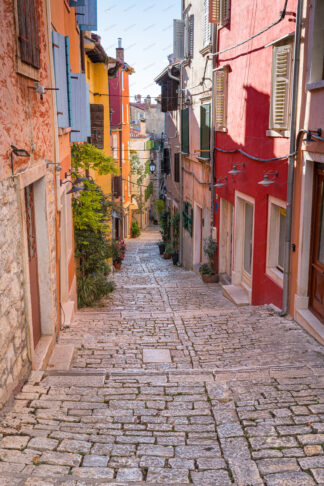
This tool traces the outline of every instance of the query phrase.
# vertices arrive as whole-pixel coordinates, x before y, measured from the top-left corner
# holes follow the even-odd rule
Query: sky
[[[168,64],[167,56],[173,52],[173,19],[180,18],[181,0],[98,0],[98,33],[101,37],[101,42],[108,55],[114,57],[118,38],[122,37],[122,45],[125,50],[125,61],[136,70],[130,78],[130,94],[134,96],[140,93],[143,97],[149,95],[154,97],[160,94],[161,88],[154,83],[154,79]]]

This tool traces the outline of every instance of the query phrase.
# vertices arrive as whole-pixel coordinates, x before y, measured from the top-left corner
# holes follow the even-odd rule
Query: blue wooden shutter
[[[72,7],[84,6],[85,4],[85,0],[69,0],[69,6]]]
[[[72,124],[72,106],[71,85],[71,79],[70,74],[71,76],[70,61],[70,50],[69,37],[67,36],[65,37],[66,57],[66,61],[67,79],[68,99],[69,120],[69,126],[73,125]]]
[[[70,126],[69,115],[68,88],[66,45],[65,37],[54,31],[52,33],[53,49],[55,80],[55,87],[59,89],[56,92],[57,116],[59,128],[66,128]]]
[[[87,110],[86,106],[87,102],[87,93],[85,77],[85,73],[71,73],[71,81],[72,103],[72,108],[73,120],[71,134],[71,142],[87,142]]]
[[[85,0],[84,6],[78,6],[76,11],[78,23],[82,31],[97,30],[97,0]]]
[[[89,85],[87,82],[86,84],[86,114],[87,120],[86,118],[87,128],[87,137],[91,137],[91,124],[90,105],[89,89]]]

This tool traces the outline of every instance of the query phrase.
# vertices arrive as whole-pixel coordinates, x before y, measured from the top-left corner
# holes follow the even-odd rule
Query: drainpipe
[[[294,178],[294,167],[295,155],[291,155],[288,157],[288,173],[287,196],[287,215],[286,226],[285,249],[284,267],[283,286],[283,303],[280,315],[284,316],[288,313],[289,297],[290,258],[291,237],[292,223],[292,208],[293,200]],[[295,149],[297,109],[298,86],[299,76],[300,54],[302,15],[303,0],[298,0],[297,8],[296,25],[295,35],[294,58],[293,79],[292,96],[290,134],[290,141],[289,154],[295,154]]]
[[[212,238],[212,232],[215,225],[215,219],[214,215],[215,207],[215,190],[214,186],[215,174],[215,159],[216,153],[214,149],[215,145],[214,115],[214,100],[215,94],[214,75],[212,71],[212,90],[211,109],[211,113],[210,148],[211,172],[211,183],[210,187],[211,191],[211,229],[210,233]],[[212,53],[215,53],[217,49],[217,25],[212,23]],[[213,55],[212,62],[212,69],[214,68],[214,64],[216,64],[216,59]]]
[[[183,64],[181,61],[180,66],[180,81],[179,85],[180,99],[180,131],[179,129],[180,135],[180,155],[179,159],[180,185],[179,204],[180,220],[179,243],[180,250],[179,253],[179,263],[182,267],[183,263],[183,161],[182,146],[181,148],[182,142],[182,121],[183,99],[183,88],[182,90],[183,82]]]
[[[124,187],[123,181],[122,162],[123,153],[122,149],[123,135],[123,123],[124,119],[123,114],[123,74],[126,69],[126,64],[124,64],[124,65],[121,69],[121,84],[120,82],[121,90],[121,115],[120,130],[119,134],[120,142],[120,170],[121,184],[120,203],[121,225],[121,238],[123,241],[124,237],[124,229],[123,208],[123,185]]]

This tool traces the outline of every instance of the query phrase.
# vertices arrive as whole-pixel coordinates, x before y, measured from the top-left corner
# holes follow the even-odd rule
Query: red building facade
[[[215,170],[214,214],[218,245],[217,257],[218,269],[224,284],[223,292],[237,304],[250,303],[254,305],[272,303],[281,308],[283,288],[283,269],[288,165],[291,92],[293,68],[294,37],[296,13],[296,0],[289,0],[285,12],[283,0],[275,0],[270,3],[266,0],[235,2],[223,1],[211,3],[210,19],[218,24],[215,34],[218,54],[214,55],[214,108],[213,119],[215,130],[214,152]],[[237,47],[233,47],[269,26],[275,21],[279,22],[263,33]],[[215,4],[221,4],[222,12],[216,19],[212,17],[218,13],[213,8]]]

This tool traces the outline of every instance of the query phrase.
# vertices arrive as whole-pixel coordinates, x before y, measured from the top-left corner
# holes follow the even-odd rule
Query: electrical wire
[[[294,153],[285,155],[280,157],[276,157],[267,159],[260,158],[247,153],[241,149],[237,148],[237,149],[230,150],[226,150],[218,147],[214,147],[215,150],[224,153],[228,153],[233,154],[238,152],[250,159],[257,161],[264,162],[271,162],[283,160],[296,155],[296,150]]]
[[[288,0],[285,0],[284,6],[282,11],[280,13],[280,17],[274,22],[268,26],[257,33],[242,41],[238,43],[233,46],[226,48],[214,53],[208,55],[209,58],[213,57],[226,52],[230,50],[234,49],[244,44],[257,37],[271,29],[278,24],[285,18]]]
[[[183,167],[182,166],[182,170],[193,177],[195,181],[196,180],[200,185],[210,185],[210,182],[202,182],[196,177],[194,173],[188,170]]]

